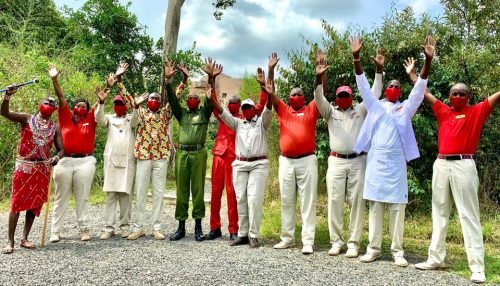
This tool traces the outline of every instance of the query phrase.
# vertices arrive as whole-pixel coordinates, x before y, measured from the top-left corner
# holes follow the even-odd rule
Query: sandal
[[[2,251],[3,254],[12,254],[14,251],[14,247],[10,245],[7,245]]]
[[[25,239],[21,240],[20,246],[27,249],[35,249],[36,247],[37,246],[33,243],[27,240],[23,240]]]

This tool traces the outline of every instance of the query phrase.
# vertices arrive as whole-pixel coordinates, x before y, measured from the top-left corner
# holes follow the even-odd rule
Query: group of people
[[[385,208],[388,213],[392,253],[396,266],[406,267],[408,263],[404,257],[403,242],[405,207],[408,201],[407,162],[420,157],[411,121],[424,99],[434,111],[438,124],[438,155],[433,167],[432,190],[432,209],[433,231],[427,261],[415,265],[417,269],[430,270],[443,267],[446,253],[445,241],[452,196],[456,204],[464,236],[464,242],[473,282],[485,283],[483,238],[479,219],[478,178],[474,158],[481,130],[493,108],[500,104],[500,91],[475,105],[467,104],[472,93],[464,83],[452,85],[449,93],[450,107],[434,97],[426,87],[431,64],[435,51],[435,41],[428,35],[423,46],[425,60],[418,76],[415,72],[415,61],[412,57],[405,61],[404,66],[414,85],[407,99],[400,102],[401,84],[398,80],[389,80],[382,100],[384,56],[380,49],[373,59],[377,70],[372,88],[363,71],[360,55],[363,45],[361,39],[354,37],[350,39],[357,86],[363,102],[354,105],[352,87],[342,85],[335,90],[335,102],[329,103],[325,97],[328,65],[326,55],[319,49],[316,55],[314,100],[306,104],[303,90],[299,87],[291,89],[288,104],[275,95],[274,69],[279,60],[275,52],[269,58],[267,77],[262,69],[258,68],[256,79],[262,88],[258,105],[251,99],[240,100],[238,95],[230,97],[226,110],[217,100],[216,79],[224,68],[208,57],[203,68],[208,78],[205,98],[191,93],[182,105],[178,94],[186,87],[189,71],[184,65],[166,61],[164,69],[166,97],[157,93],[145,94],[135,98],[128,95],[122,83],[122,77],[128,66],[122,63],[115,73],[107,77],[105,88],[96,87],[98,102],[94,109],[86,99],[76,99],[70,107],[58,82],[59,72],[55,66],[48,68],[60,106],[51,98],[44,99],[35,115],[9,111],[9,101],[17,88],[10,86],[1,105],[1,115],[21,125],[21,139],[14,169],[8,243],[3,253],[12,253],[14,249],[14,234],[20,211],[26,211],[26,220],[21,247],[32,248],[36,246],[27,239],[32,223],[46,200],[52,167],[55,186],[55,197],[50,242],[60,242],[60,233],[71,194],[75,197],[77,220],[83,242],[91,239],[88,229],[89,194],[95,171],[94,142],[97,125],[107,128],[107,140],[104,152],[104,191],[107,195],[105,211],[105,226],[100,239],[110,239],[115,233],[115,213],[118,202],[120,235],[132,241],[144,236],[146,201],[149,185],[152,191],[152,236],[162,241],[163,201],[167,169],[175,151],[175,169],[177,192],[175,216],[179,227],[169,240],[181,240],[186,234],[185,223],[189,216],[189,200],[192,196],[191,216],[195,221],[194,238],[198,241],[216,239],[222,237],[220,211],[222,193],[225,187],[227,197],[230,246],[249,244],[252,249],[258,247],[264,195],[269,173],[267,133],[275,109],[280,129],[279,181],[281,200],[281,241],[273,246],[276,250],[295,247],[296,206],[298,197],[302,221],[302,254],[314,253],[318,174],[315,136],[317,119],[321,116],[328,124],[330,149],[326,179],[328,195],[328,225],[332,247],[327,254],[334,256],[339,255],[347,243],[346,258],[358,257],[366,203],[369,208],[369,243],[365,254],[358,260],[367,263],[380,259]],[[203,197],[207,159],[205,144],[209,122],[213,112],[219,122],[213,153],[210,231],[204,236],[201,221],[206,216]],[[113,113],[105,113],[104,104],[110,90],[117,83],[119,92],[113,99]],[[172,116],[179,122],[179,139],[176,151],[169,132]],[[345,200],[350,208],[348,237],[343,237],[343,209]],[[174,92],[171,81],[178,69],[183,74],[183,81]],[[135,194],[135,218],[131,229],[132,187]],[[50,118],[56,109],[58,116],[58,125]],[[53,144],[58,154],[49,156]],[[147,100],[147,107],[140,106]]]

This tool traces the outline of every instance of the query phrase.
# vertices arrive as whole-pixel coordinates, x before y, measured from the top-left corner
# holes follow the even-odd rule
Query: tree
[[[181,9],[185,1],[186,0],[169,0],[165,22],[165,28],[163,50],[163,60],[167,59],[169,54],[176,52],[177,48],[177,43],[180,25]],[[237,0],[217,0],[211,4],[215,7],[214,16],[219,21],[224,13],[221,11],[233,6]]]

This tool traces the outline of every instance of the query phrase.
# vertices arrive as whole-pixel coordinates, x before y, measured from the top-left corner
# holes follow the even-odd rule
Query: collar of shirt
[[[250,121],[245,119],[244,122],[245,123],[256,122],[258,120],[258,116],[256,114]]]
[[[333,107],[337,110],[338,110],[342,112],[354,110],[354,105],[352,105],[347,109],[346,110],[342,109],[336,105],[333,105],[333,103],[332,103]]]

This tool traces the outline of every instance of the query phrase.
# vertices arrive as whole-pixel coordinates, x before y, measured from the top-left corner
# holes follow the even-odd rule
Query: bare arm
[[[272,90],[273,90],[272,94],[271,94],[266,90],[266,86],[265,75],[264,71],[259,67],[257,70],[257,74],[256,79],[260,85],[261,86],[261,90],[267,94],[267,100],[266,104],[267,108],[271,110],[273,105],[276,111],[278,107],[280,100],[274,93],[274,81],[270,81],[273,86]],[[268,81],[270,80],[269,78]]]
[[[353,59],[355,70],[356,75],[360,75],[363,74],[363,69],[361,64],[360,53],[363,43],[360,38],[356,37],[351,37],[350,40],[350,47],[353,57]]]
[[[57,151],[57,155],[60,159],[61,158],[64,156],[64,151],[63,147],[62,138],[61,132],[59,126],[57,126],[56,129],[54,141],[55,146]]]
[[[273,83],[274,85],[274,70],[279,60],[278,56],[276,52],[273,52],[269,58],[268,65],[268,79],[270,79]]]
[[[19,123],[23,125],[26,124],[30,117],[30,115],[25,113],[11,112],[9,106],[11,96],[16,92],[17,92],[17,88],[14,87],[14,85],[10,85],[12,86],[7,87],[7,91],[4,96],[4,100],[2,102],[0,111],[0,115],[4,116],[4,117],[13,122]]]
[[[377,98],[378,100],[381,96],[383,87],[383,71],[385,60],[384,51],[382,48],[378,48],[380,49],[377,49],[376,56],[372,57],[373,60],[376,68],[376,72],[373,84],[371,89],[373,96]]]
[[[122,76],[128,69],[128,63],[122,62],[124,63],[120,63],[115,73],[115,76],[117,83],[121,83],[122,81]]]
[[[432,37],[430,35],[426,36],[424,45],[422,47],[424,51],[425,56],[425,60],[420,74],[420,78],[425,79],[427,79],[429,74],[431,64],[435,51],[435,42]]]
[[[48,72],[53,84],[56,95],[58,97],[59,105],[62,107],[67,105],[67,102],[65,98],[62,90],[58,82],[57,78],[60,73],[60,72],[53,63],[49,67]]]
[[[418,78],[414,70],[415,66],[415,61],[413,57],[408,57],[405,61],[403,65],[405,68],[406,72],[409,76],[412,82],[415,84]],[[430,93],[429,89],[426,88],[425,92],[424,93],[424,100],[429,104],[432,109],[437,100],[437,98]]]
[[[490,107],[494,108],[500,104],[500,92],[498,92],[492,95],[488,98],[488,102],[490,106]]]

